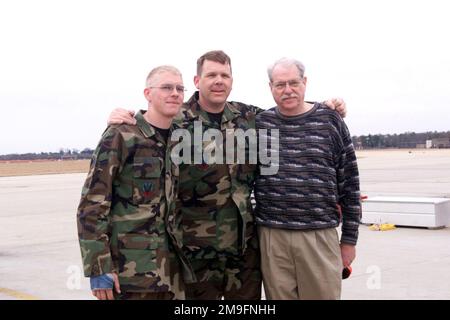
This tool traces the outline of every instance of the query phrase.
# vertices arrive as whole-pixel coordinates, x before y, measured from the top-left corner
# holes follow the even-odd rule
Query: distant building
[[[437,139],[432,139],[432,147],[435,148],[450,148],[450,138],[435,138]]]
[[[363,148],[362,142],[358,139],[359,140],[354,141],[354,146],[355,150],[362,150]]]
[[[432,140],[426,140],[426,148],[428,149],[432,148]]]
[[[61,160],[77,160],[77,156],[75,155],[69,154],[65,154],[61,156],[60,159]]]
[[[426,148],[426,144],[416,144],[416,148],[419,149],[425,149]]]

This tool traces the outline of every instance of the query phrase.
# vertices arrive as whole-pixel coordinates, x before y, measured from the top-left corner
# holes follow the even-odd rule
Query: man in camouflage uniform
[[[199,282],[187,285],[187,299],[261,299],[261,279],[259,251],[250,199],[255,176],[256,164],[249,164],[247,160],[245,164],[180,164],[180,186],[178,194],[183,226],[185,251],[196,273]],[[182,108],[184,122],[182,127],[187,129],[194,137],[194,121],[202,121],[202,134],[208,129],[216,129],[220,131],[225,140],[227,129],[255,129],[255,114],[259,108],[241,103],[226,101],[232,89],[231,60],[223,51],[213,51],[205,54],[197,60],[197,74],[193,80],[198,90]],[[203,142],[203,150],[208,149],[209,145],[216,143],[225,147],[225,141]]]
[[[216,163],[180,164],[180,185],[178,193],[177,211],[181,212],[183,229],[184,250],[195,272],[198,282],[186,284],[186,299],[221,299],[240,300],[261,299],[262,278],[260,268],[260,254],[253,213],[253,208],[250,200],[257,167],[247,161],[242,164],[222,164]],[[230,58],[222,51],[212,51],[204,54],[197,61],[197,74],[193,80],[198,90],[182,108],[182,120],[180,127],[187,129],[194,139],[194,123],[199,120],[202,124],[202,134],[209,129],[218,129],[225,138],[227,129],[255,129],[255,115],[264,110],[257,107],[237,102],[227,102],[233,83]],[[130,117],[131,112],[117,108],[110,116],[108,123],[135,123]],[[203,150],[208,149],[211,143],[225,146],[225,140],[216,142],[203,142]],[[335,105],[343,105],[342,101],[334,101]],[[246,143],[244,152],[248,154],[248,144]]]
[[[144,95],[148,101],[148,112],[141,111],[134,116],[138,125],[112,125],[105,131],[93,155],[89,173],[83,189],[77,215],[79,237],[85,276],[90,277],[93,295],[100,299],[185,299],[183,275],[186,282],[193,281],[192,272],[182,250],[182,233],[179,226],[181,221],[174,208],[179,176],[178,167],[172,163],[170,154],[173,144],[167,138],[176,125],[172,126],[172,119],[179,112],[184,96],[184,89],[181,74],[176,68],[169,66],[161,66],[152,70],[147,79]],[[114,294],[112,288],[113,282],[115,287]]]

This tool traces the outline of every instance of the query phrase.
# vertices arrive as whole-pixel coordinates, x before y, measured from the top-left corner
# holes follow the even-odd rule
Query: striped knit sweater
[[[280,140],[279,169],[275,175],[258,175],[255,184],[256,212],[256,222],[260,225],[278,228],[309,230],[336,227],[342,222],[342,232],[341,243],[356,244],[361,212],[358,169],[354,149],[348,129],[338,113],[323,106],[316,102],[311,110],[298,116],[290,117],[282,116],[276,107],[265,111],[257,115],[256,120],[257,129],[279,129]],[[342,215],[337,207],[338,203],[341,208]]]

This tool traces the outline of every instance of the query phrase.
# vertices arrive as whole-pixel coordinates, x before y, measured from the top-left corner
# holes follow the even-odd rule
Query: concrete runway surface
[[[88,281],[82,274],[80,251],[78,246],[76,226],[76,212],[85,173],[0,178],[0,299],[92,299]],[[353,273],[349,279],[343,281],[342,299],[450,299],[450,228],[434,230],[418,228],[399,228],[385,232],[370,231],[367,226],[361,225],[359,242],[357,248],[357,258],[353,264]],[[450,198],[450,151],[401,150],[397,151],[368,151],[358,152],[362,193],[366,195],[398,195],[444,197]]]

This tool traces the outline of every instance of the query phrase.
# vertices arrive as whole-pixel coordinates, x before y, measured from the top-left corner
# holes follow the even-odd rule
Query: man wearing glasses
[[[260,256],[252,205],[250,200],[256,172],[256,165],[248,163],[240,164],[203,163],[197,164],[180,164],[180,184],[178,196],[184,234],[183,239],[184,250],[196,274],[197,282],[186,285],[186,298],[191,299],[213,299],[248,300],[261,298],[261,285]],[[197,73],[194,79],[195,86],[198,90],[182,107],[181,127],[188,130],[194,136],[194,123],[201,120],[203,133],[207,130],[217,129],[226,137],[226,131],[238,129],[246,130],[255,128],[255,116],[264,109],[238,102],[228,102],[227,99],[232,89],[233,78],[230,57],[222,51],[210,51],[201,56],[197,61]],[[117,108],[110,116],[108,123],[134,123],[129,111]],[[343,101],[334,102],[345,112]],[[207,149],[210,145],[203,143],[203,149]],[[218,143],[225,146],[225,140]]]
[[[147,78],[144,94],[148,104],[148,110],[138,112],[135,117],[136,125],[112,125],[105,131],[93,155],[88,176],[85,182],[77,214],[78,231],[85,276],[90,277],[92,294],[100,300],[125,299],[185,299],[183,278],[187,282],[194,280],[189,265],[182,251],[182,232],[179,227],[180,219],[173,207],[179,175],[177,166],[172,163],[170,154],[173,144],[168,137],[177,124],[172,125],[172,119],[179,112],[184,96],[184,88],[181,73],[173,66],[161,66],[152,70]]]
[[[256,124],[259,129],[278,128],[280,137],[279,170],[275,175],[260,175],[256,178],[255,187],[256,206],[255,213],[261,249],[261,263],[265,291],[267,299],[339,299],[341,291],[342,271],[344,267],[349,267],[354,259],[361,211],[357,162],[350,134],[339,114],[319,103],[309,103],[304,101],[307,79],[304,75],[304,65],[297,60],[284,58],[278,61],[268,70],[271,91],[277,106],[257,115]],[[342,234],[339,242],[336,229],[342,220]]]

